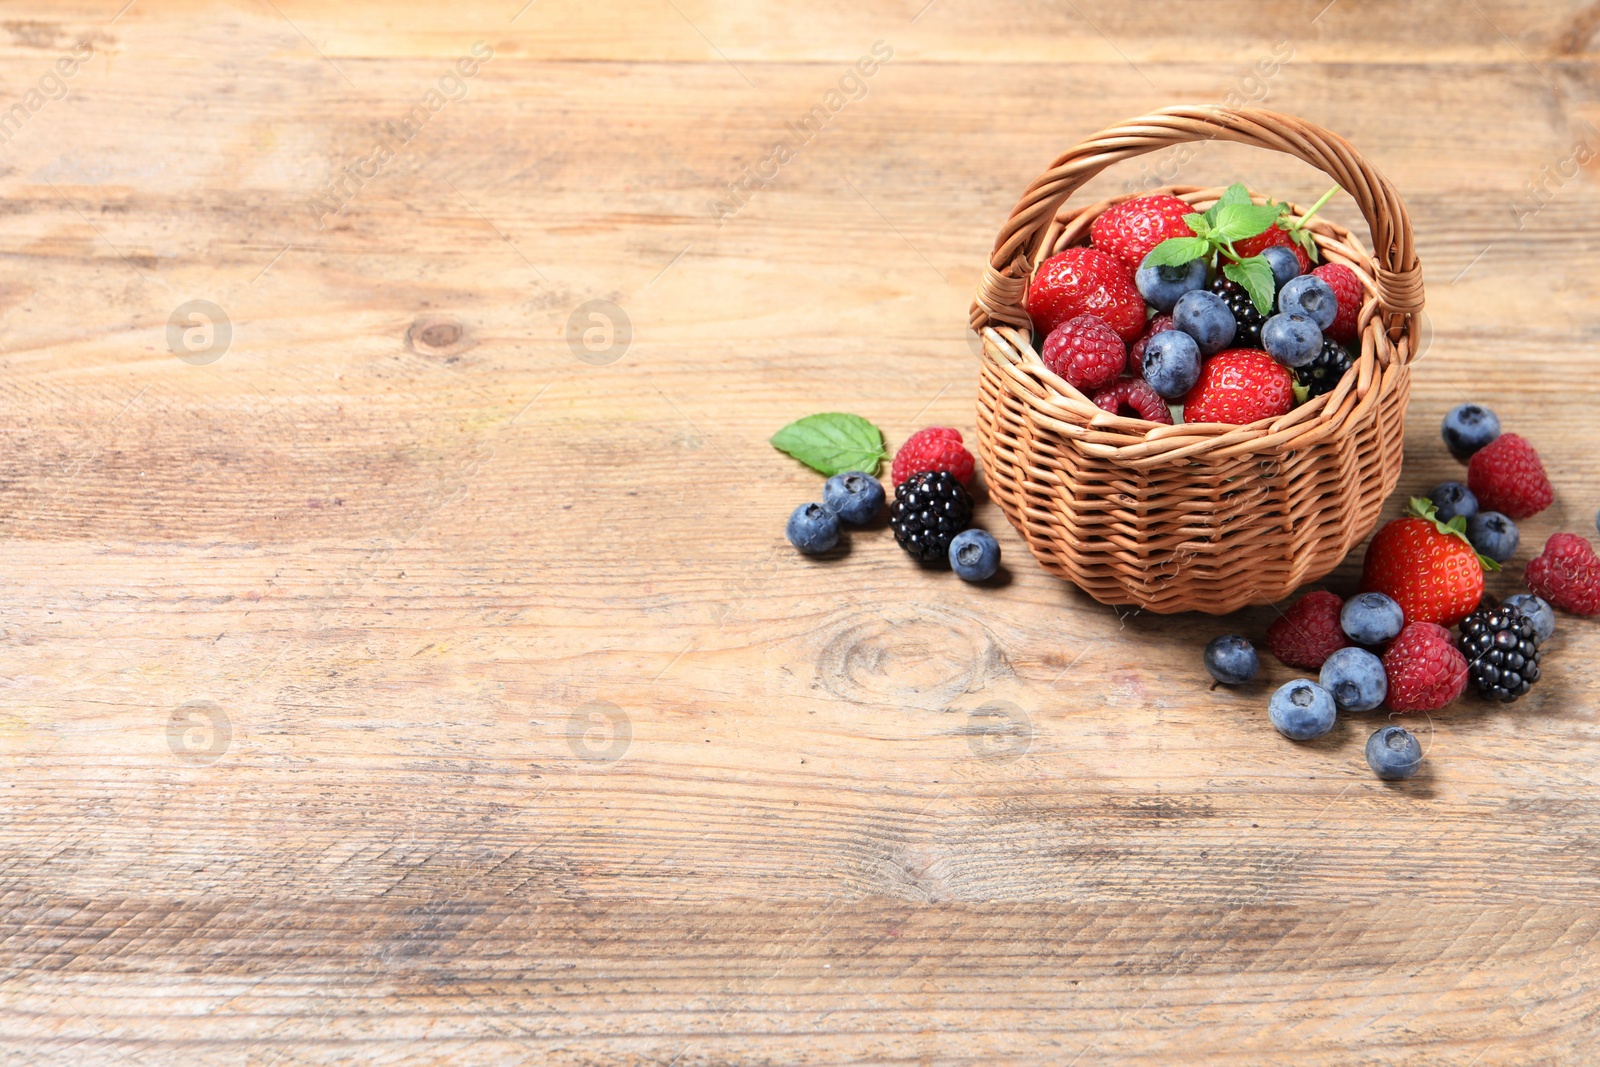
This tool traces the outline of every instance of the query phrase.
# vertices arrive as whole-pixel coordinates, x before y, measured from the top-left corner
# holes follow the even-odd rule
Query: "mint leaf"
[[[1148,253],[1141,266],[1146,267],[1183,265],[1209,254],[1212,246],[1207,240],[1197,237],[1178,237],[1164,240]]]
[[[1270,315],[1275,294],[1275,281],[1269,264],[1261,255],[1226,264],[1223,269],[1225,276],[1240,285],[1248,292],[1255,307],[1263,316]]]
[[[1206,214],[1192,213],[1183,216],[1183,220],[1189,227],[1194,235],[1198,237],[1205,237],[1210,231],[1210,220]]]
[[[1252,202],[1247,187],[1242,183],[1236,182],[1229,186],[1218,200],[1218,207],[1233,204],[1248,204]]]
[[[1307,402],[1310,397],[1309,386],[1302,384],[1298,376],[1291,374],[1291,388],[1297,405]]]
[[[843,413],[819,413],[796,420],[773,435],[770,442],[773,446],[826,476],[856,470],[875,475],[887,454],[881,430],[857,415]]]
[[[1259,235],[1273,225],[1284,210],[1283,205],[1227,204],[1218,212],[1215,222],[1215,232],[1221,239],[1232,241]]]

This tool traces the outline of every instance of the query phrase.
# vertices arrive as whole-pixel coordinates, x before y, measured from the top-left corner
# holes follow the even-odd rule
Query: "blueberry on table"
[[[834,475],[824,484],[823,505],[844,521],[853,525],[863,525],[873,520],[884,506],[885,492],[879,480],[859,470]]]
[[[1521,613],[1532,623],[1539,642],[1543,643],[1552,637],[1556,623],[1553,607],[1539,596],[1529,593],[1523,593],[1508,597],[1501,606]]]
[[[1457,515],[1470,519],[1479,512],[1479,503],[1476,497],[1466,485],[1456,481],[1447,481],[1437,486],[1430,494],[1429,498],[1435,506],[1437,518],[1442,522],[1448,522]]]
[[[1344,604],[1340,615],[1341,628],[1350,639],[1360,645],[1377,646],[1399,635],[1404,626],[1404,612],[1398,603],[1384,593],[1368,592],[1356,595]]]
[[[1333,698],[1339,711],[1367,711],[1376,708],[1387,695],[1387,677],[1381,660],[1371,652],[1361,648],[1346,647],[1331,654],[1322,667],[1319,680],[1320,684]]]
[[[834,548],[839,543],[840,533],[838,517],[821,504],[813,502],[801,505],[792,512],[786,525],[786,536],[790,543],[801,552],[811,555],[823,554]]]
[[[1261,329],[1262,347],[1280,363],[1292,368],[1304,366],[1320,354],[1323,342],[1321,330],[1311,319],[1297,313],[1279,313],[1267,319]]]
[[[1520,541],[1520,533],[1515,523],[1499,511],[1478,512],[1467,520],[1467,539],[1478,552],[1497,562],[1504,562],[1514,556]]]
[[[1278,309],[1281,313],[1301,315],[1311,319],[1322,330],[1327,330],[1336,319],[1338,310],[1337,296],[1327,282],[1315,275],[1302,275],[1288,281],[1279,292]]]
[[[1239,635],[1224,635],[1213,639],[1207,646],[1204,653],[1204,665],[1209,674],[1218,682],[1229,685],[1237,685],[1247,683],[1255,677],[1259,669],[1259,658],[1256,650],[1249,640]]]
[[[1326,734],[1333,727],[1336,717],[1336,706],[1333,697],[1319,684],[1306,679],[1296,679],[1284,684],[1273,695],[1269,704],[1269,718],[1272,724],[1281,734],[1293,740],[1310,740]]]
[[[1501,431],[1499,419],[1492,410],[1471,403],[1459,405],[1448,412],[1442,422],[1441,435],[1450,453],[1457,459],[1464,462],[1476,452],[1498,437]]]
[[[1205,287],[1207,270],[1205,259],[1195,259],[1186,264],[1171,266],[1148,266],[1139,268],[1135,274],[1135,285],[1146,302],[1162,312],[1169,312],[1184,294]]]
[[[1200,347],[1192,336],[1177,330],[1166,330],[1153,335],[1146,344],[1143,359],[1143,377],[1155,392],[1167,400],[1181,400],[1198,380],[1202,363]]]
[[[1368,765],[1381,780],[1405,780],[1415,775],[1422,759],[1422,749],[1417,737],[1404,727],[1391,725],[1379,729],[1370,736],[1365,748],[1365,755]]]
[[[986,531],[975,529],[967,529],[958,534],[951,540],[949,548],[949,559],[952,568],[959,577],[968,582],[982,582],[992,577],[998,570],[1000,559],[1000,548],[995,538]]]
[[[1193,338],[1203,354],[1210,355],[1227,348],[1233,340],[1236,330],[1236,321],[1232,312],[1222,298],[1212,291],[1202,289],[1185,293],[1174,306],[1172,312],[1177,329]],[[1149,350],[1147,345],[1146,358],[1148,362]]]

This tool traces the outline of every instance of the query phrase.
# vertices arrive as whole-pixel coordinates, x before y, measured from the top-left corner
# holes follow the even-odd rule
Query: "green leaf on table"
[[[1143,267],[1183,265],[1209,254],[1212,247],[1210,242],[1200,237],[1177,237],[1164,240],[1148,253],[1142,264]]]
[[[876,426],[859,416],[846,413],[819,413],[796,420],[773,435],[770,442],[773,446],[826,476],[857,470],[874,476],[887,454],[882,433]]]
[[[1264,316],[1270,315],[1275,295],[1275,281],[1269,263],[1260,255],[1226,264],[1223,269],[1226,277],[1240,285],[1246,290],[1257,310]]]

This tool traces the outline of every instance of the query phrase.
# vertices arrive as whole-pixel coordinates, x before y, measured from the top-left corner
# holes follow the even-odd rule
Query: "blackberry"
[[[1292,371],[1300,384],[1308,390],[1308,399],[1331,392],[1352,365],[1352,360],[1344,348],[1332,339],[1325,339],[1320,353],[1308,363]]]
[[[1469,677],[1483,695],[1503,702],[1514,701],[1525,693],[1540,676],[1539,640],[1533,622],[1515,608],[1479,608],[1461,622],[1459,647],[1469,661]]]
[[[942,471],[924,471],[913,474],[898,486],[890,510],[890,525],[896,540],[905,551],[920,562],[926,563],[948,558],[949,546],[954,537],[968,526],[972,518],[973,502],[967,491],[952,474]]]
[[[1236,328],[1232,347],[1261,348],[1261,329],[1266,317],[1259,313],[1245,288],[1220,274],[1211,285],[1211,290],[1221,297],[1235,318]]]

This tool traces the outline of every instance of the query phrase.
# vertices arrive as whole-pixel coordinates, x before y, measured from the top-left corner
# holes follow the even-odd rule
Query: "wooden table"
[[[992,504],[978,516],[1002,540],[1010,579],[986,589],[913,568],[882,529],[853,537],[848,556],[816,565],[782,543],[782,520],[820,481],[765,442],[787,420],[822,409],[860,412],[898,442],[922,424],[972,428],[976,376],[965,312],[994,233],[1026,183],[1074,138],[1168,102],[1246,99],[1310,117],[1350,137],[1407,193],[1427,273],[1433,345],[1415,374],[1401,499],[1460,473],[1436,439],[1439,416],[1462,399],[1486,400],[1545,452],[1559,502],[1523,528],[1523,561],[1557,528],[1595,533],[1598,247],[1595,9],[1571,2],[1090,4],[957,0],[752,6],[701,2],[179,3],[75,0],[3,19],[5,250],[0,283],[4,669],[0,724],[0,1060],[21,1064],[1352,1064],[1592,1064],[1600,1054],[1600,843],[1594,626],[1564,617],[1535,693],[1508,710],[1467,701],[1422,723],[1426,770],[1407,785],[1379,783],[1360,756],[1381,715],[1352,717],[1319,743],[1291,745],[1266,726],[1265,696],[1292,673],[1271,663],[1255,687],[1211,693],[1199,665],[1203,641],[1227,628],[1262,635],[1270,607],[1223,620],[1114,613],[1037,570]],[[1287,159],[1216,145],[1102,177],[1111,193],[1149,180],[1228,181],[1309,203],[1326,183]],[[1501,595],[1519,587],[1520,563],[1490,584]],[[1330,583],[1349,589],[1358,555]]]

